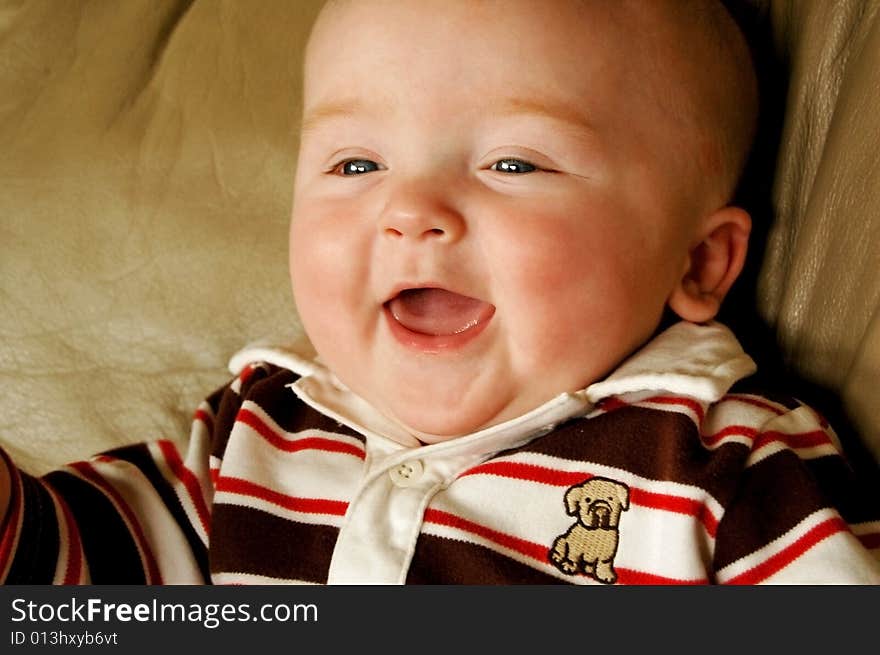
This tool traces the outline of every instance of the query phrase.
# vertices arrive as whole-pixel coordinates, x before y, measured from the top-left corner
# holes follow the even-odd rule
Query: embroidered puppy
[[[573,486],[567,490],[564,498],[566,510],[569,515],[576,516],[577,520],[566,533],[557,537],[549,554],[549,558],[562,572],[571,575],[581,572],[603,583],[610,584],[617,580],[617,575],[613,567],[613,561],[617,551],[619,536],[618,527],[621,513],[629,509],[629,488],[623,484],[603,477],[594,477],[581,484]]]

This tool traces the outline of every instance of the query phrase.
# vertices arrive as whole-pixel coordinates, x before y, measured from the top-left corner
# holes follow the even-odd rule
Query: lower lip
[[[458,333],[447,335],[431,335],[410,330],[397,321],[386,305],[383,310],[392,335],[402,346],[426,353],[436,353],[454,351],[462,348],[482,333],[494,315],[494,308],[488,316],[481,319],[474,325]]]

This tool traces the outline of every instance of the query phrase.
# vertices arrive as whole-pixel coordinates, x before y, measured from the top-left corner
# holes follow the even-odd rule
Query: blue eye
[[[510,158],[511,159],[503,159],[493,164],[490,168],[490,170],[504,173],[515,174],[521,174],[530,173],[536,171],[537,167],[523,160]]]
[[[379,164],[370,160],[362,159],[353,159],[342,162],[335,167],[334,171],[344,176],[356,176],[381,170]]]

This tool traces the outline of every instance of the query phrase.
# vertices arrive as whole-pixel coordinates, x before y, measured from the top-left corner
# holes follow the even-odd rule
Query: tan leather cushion
[[[294,166],[301,45],[318,3],[281,0],[255,2],[126,0],[122,2],[27,0],[0,11],[0,218],[2,301],[0,316],[0,438],[24,466],[37,471],[125,442],[160,437],[185,439],[196,403],[227,379],[227,357],[249,340],[298,332],[287,276],[287,227]]]
[[[315,0],[113,2],[26,0],[0,8],[0,290],[0,441],[33,473],[122,443],[160,437],[185,440],[191,414],[201,397],[227,379],[226,359],[248,340],[300,334],[287,279],[287,228],[295,153],[301,44],[319,3]],[[793,80],[774,199],[779,218],[772,231],[760,286],[763,310],[799,370],[841,391],[865,436],[880,458],[880,355],[878,235],[880,95],[877,2],[806,0],[767,1],[780,51],[791,58]]]
[[[850,417],[875,455],[880,461],[880,10],[878,0],[771,0],[770,13],[777,50],[790,64],[790,82],[778,166],[773,189],[775,216],[760,280],[759,295],[763,316],[776,328],[780,344],[794,368],[808,379],[838,392]]]

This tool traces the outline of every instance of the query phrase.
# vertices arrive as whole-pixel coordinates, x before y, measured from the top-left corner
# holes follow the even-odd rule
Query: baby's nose
[[[383,211],[379,223],[379,229],[383,236],[392,240],[435,241],[439,243],[452,243],[461,238],[465,229],[465,221],[461,214],[440,193],[424,192],[412,188],[399,191],[390,198]]]

